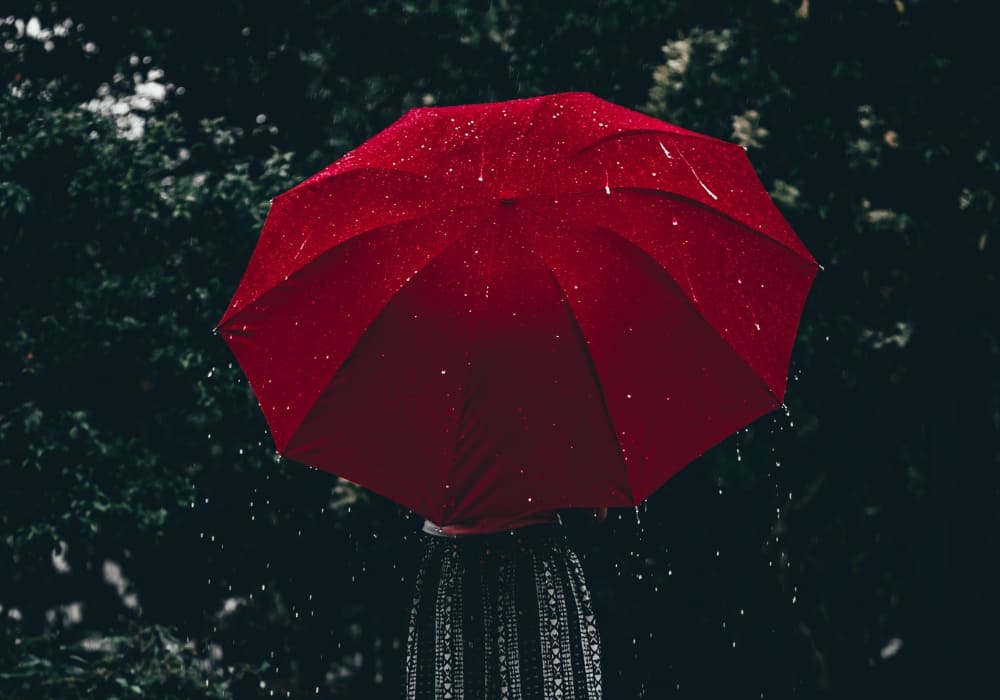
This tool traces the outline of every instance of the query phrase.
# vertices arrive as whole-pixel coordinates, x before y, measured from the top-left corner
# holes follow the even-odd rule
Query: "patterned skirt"
[[[600,699],[602,695],[601,644],[591,599],[578,558],[559,525],[532,525],[520,529],[485,535],[445,537],[419,532],[425,548],[418,570],[408,632],[406,660],[406,700],[552,700]]]

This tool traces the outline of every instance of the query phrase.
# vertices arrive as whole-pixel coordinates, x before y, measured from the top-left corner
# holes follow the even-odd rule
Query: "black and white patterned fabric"
[[[602,698],[601,643],[590,595],[579,559],[558,525],[535,525],[495,534],[446,537],[420,532],[425,548],[418,570],[408,632],[406,662],[406,699],[413,700],[592,700]]]

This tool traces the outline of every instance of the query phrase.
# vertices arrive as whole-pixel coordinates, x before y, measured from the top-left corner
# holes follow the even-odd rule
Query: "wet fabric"
[[[602,699],[601,643],[590,594],[580,561],[560,526],[535,525],[499,533],[446,538],[422,532],[418,533],[424,548],[417,575],[407,637],[406,700],[563,700]]]
[[[781,405],[801,312],[819,266],[775,206],[742,147],[678,127],[578,91],[484,104],[416,108],[339,160],[274,199],[246,270],[217,328],[247,376],[281,456],[357,483],[442,526],[548,509],[636,506],[707,449]]]

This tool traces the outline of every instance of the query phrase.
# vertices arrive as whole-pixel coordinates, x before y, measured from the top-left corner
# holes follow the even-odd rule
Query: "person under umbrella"
[[[579,557],[570,544],[566,526],[604,522],[608,508],[542,511],[514,518],[499,518],[442,526],[425,519],[421,537],[424,549],[417,574],[406,645],[406,700],[560,698],[565,700],[602,698],[601,641],[592,601]]]
[[[741,147],[669,124],[585,93],[563,93],[503,102],[415,109],[331,165],[275,198],[242,280],[217,327],[247,375],[281,455],[353,481],[428,519],[425,551],[411,618],[407,672],[409,697],[600,697],[600,642],[579,560],[559,538],[563,510],[636,506],[710,447],[783,403],[791,353],[803,305],[819,266],[774,205]]]

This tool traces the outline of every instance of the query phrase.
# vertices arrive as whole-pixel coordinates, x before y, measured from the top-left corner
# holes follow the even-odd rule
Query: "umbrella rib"
[[[275,196],[273,201],[286,198],[294,193],[299,196],[304,190],[310,190],[321,184],[327,183],[342,176],[354,173],[365,172],[397,173],[427,180],[431,179],[424,173],[397,168],[392,168],[363,165],[359,165],[327,174],[325,170],[304,180]],[[328,166],[332,169],[339,160]]]
[[[348,352],[343,361],[337,366],[326,380],[318,385],[322,388],[311,401],[308,408],[302,415],[306,416],[311,413],[316,403],[323,394],[325,389],[336,376],[339,371],[349,360],[353,352],[362,339],[385,312],[388,306],[388,302],[379,310],[365,327],[358,335],[355,341],[351,352]],[[472,228],[468,228],[456,236],[439,251],[426,260],[418,269],[418,273],[438,259],[452,248],[470,232]],[[418,274],[414,273],[393,295],[394,297],[414,283]],[[301,422],[292,433],[288,441],[289,445],[294,439],[295,435],[301,427]],[[378,227],[357,235],[364,235],[377,231],[384,227]],[[463,208],[470,208],[481,204],[476,204],[455,208],[455,210]],[[330,252],[337,247],[333,247],[324,253]]]
[[[769,396],[774,398],[776,403],[780,403],[776,394],[737,350],[705,317],[681,290],[678,284],[664,267],[649,253],[642,247],[610,227],[602,226],[594,226],[595,230],[603,231],[615,237],[636,251],[658,274],[653,274],[652,278],[669,292],[677,297],[718,337],[729,347],[732,352],[749,370],[754,378],[762,385]],[[562,227],[566,227],[566,222],[555,219],[544,213],[532,210],[534,215]],[[551,269],[546,266],[550,273],[554,275]],[[565,294],[560,286],[565,301]]]
[[[528,252],[537,259],[548,273],[553,283],[561,296],[561,303],[569,320],[571,326],[576,334],[586,362],[597,389],[599,400],[611,434],[618,446],[618,454],[622,459],[622,467],[625,473],[625,483],[628,489],[629,500],[633,499],[632,485],[629,479],[628,467],[622,456],[622,446],[614,425],[599,376],[585,337],[569,304],[565,290],[559,281],[555,273],[544,259],[529,247]]]
[[[525,121],[524,127],[517,139],[510,142],[508,148],[506,165],[503,171],[503,177],[502,184],[498,191],[503,191],[506,186],[506,176],[509,172],[512,164],[518,155],[517,146],[523,146],[536,121],[538,114],[544,105],[552,101],[551,99],[539,99],[534,106],[530,116]]]
[[[630,129],[615,133],[602,138],[578,149],[567,156],[566,162],[571,161],[586,152],[612,141],[638,135],[663,135],[673,138],[679,137],[717,144],[726,147],[742,148],[739,145],[710,136],[694,133],[680,133],[664,129],[641,128],[637,129]]]
[[[613,187],[614,191],[627,193],[628,192],[648,193],[692,205],[707,212],[716,217],[734,224],[756,236],[792,254],[798,259],[815,266],[814,262],[806,259],[797,251],[778,240],[762,232],[750,225],[695,199],[673,192],[651,188],[627,187]],[[593,194],[599,194],[604,195],[604,190],[588,190],[573,192],[561,192],[560,196],[570,195],[569,196]]]
[[[408,218],[404,218],[361,231],[347,238],[324,250],[303,264],[286,278],[281,278],[276,284],[242,305],[236,310],[230,313],[225,320],[225,324],[220,323],[217,328],[232,322],[234,318],[251,306],[258,303],[281,286],[281,283],[298,275],[304,270],[326,256],[332,253],[345,244],[358,238],[379,232],[388,227],[409,224],[440,214],[450,214],[460,210],[483,206],[489,202],[475,202],[458,206],[446,206]]]
[[[708,212],[715,217],[731,222],[759,237],[791,253],[797,258],[814,266],[815,263],[802,257],[801,253],[795,250],[784,243],[768,235],[746,223],[699,201],[676,193],[651,188],[633,187],[615,188],[621,191],[647,192],[693,205]]]
[[[765,390],[767,394],[775,400],[776,404],[781,404],[777,395],[771,388],[760,376],[741,354],[711,322],[707,319],[681,290],[678,284],[669,272],[651,255],[641,246],[609,227],[603,226],[595,226],[596,230],[603,231],[619,239],[645,259],[657,273],[651,276],[659,285],[678,298],[712,331],[714,335],[722,340]]]

